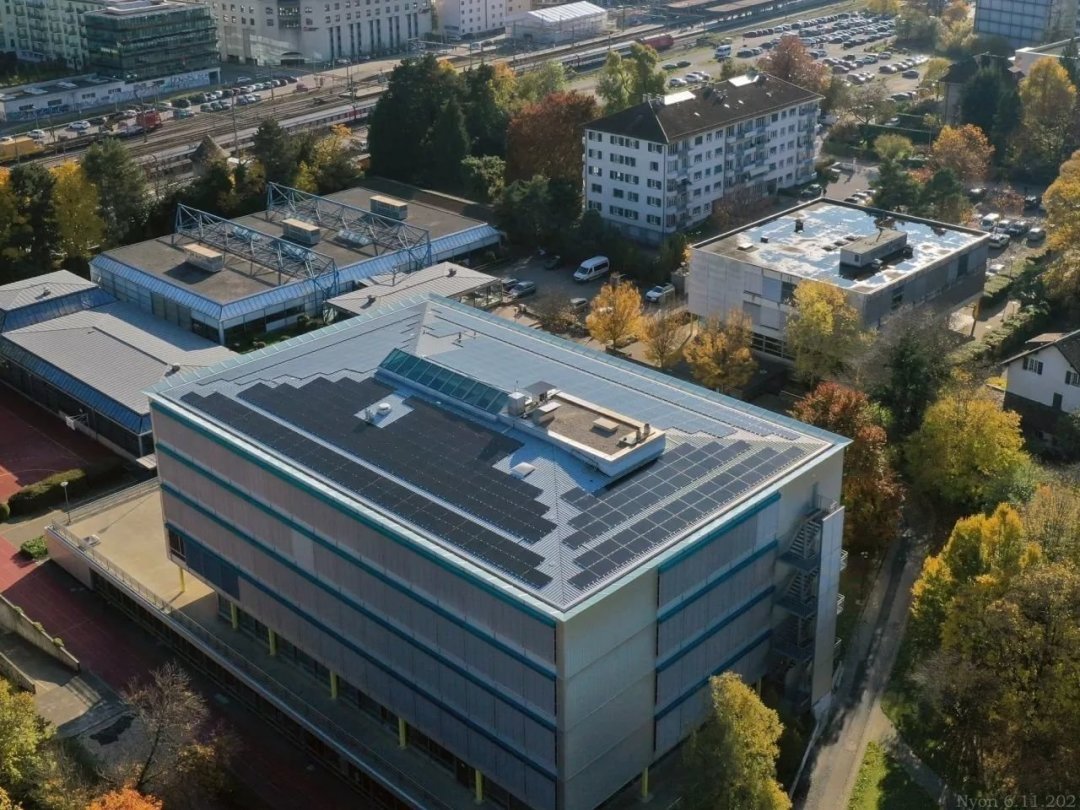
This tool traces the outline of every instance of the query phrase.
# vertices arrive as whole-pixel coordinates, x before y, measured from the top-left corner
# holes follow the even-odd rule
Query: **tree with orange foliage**
[[[120,789],[111,791],[99,797],[88,806],[87,810],[162,810],[163,805],[161,801],[152,796],[142,794],[130,787],[125,787]]]
[[[831,75],[825,65],[814,60],[802,40],[797,35],[784,35],[769,53],[758,60],[758,68],[764,72],[813,92],[823,93],[828,85]]]
[[[539,102],[525,107],[511,119],[507,134],[507,181],[527,180],[537,175],[570,181],[580,186],[583,169],[582,132],[585,124],[599,117],[599,106],[593,96],[575,92],[557,92],[550,94]]]
[[[892,541],[898,530],[904,489],[889,460],[886,435],[881,412],[864,393],[834,382],[823,382],[795,405],[791,414],[797,419],[852,439],[851,445],[845,450],[842,501],[845,507],[844,545],[850,548],[863,549],[882,548]]]
[[[981,180],[987,173],[994,148],[980,128],[969,123],[959,127],[945,126],[932,146],[930,153],[930,165],[934,170],[951,169],[958,180],[965,183]]]

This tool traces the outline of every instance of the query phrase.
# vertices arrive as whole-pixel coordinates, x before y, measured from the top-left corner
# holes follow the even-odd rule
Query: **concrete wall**
[[[1061,410],[1070,413],[1080,410],[1080,386],[1066,385],[1066,373],[1075,370],[1056,347],[1048,347],[1028,356],[1043,363],[1041,374],[1023,368],[1023,358],[1008,364],[1006,371],[1006,391],[1011,396],[1018,396],[1049,407],[1053,406],[1055,393],[1062,397]]]
[[[0,652],[0,675],[8,680],[21,690],[35,694],[37,690],[35,682],[4,654]]]
[[[24,614],[12,603],[0,595],[0,628],[13,633],[74,671],[79,671],[79,661],[65,649],[54,644],[52,636],[44,630],[37,628],[32,619]]]
[[[70,548],[67,544],[55,537],[47,528],[44,536],[50,559],[89,589],[93,589],[93,584],[89,564],[83,556]]]
[[[560,809],[565,810],[590,810],[649,765],[653,757],[653,724],[657,581],[655,572],[647,572],[569,619],[559,627],[557,656],[560,666],[559,731]]]

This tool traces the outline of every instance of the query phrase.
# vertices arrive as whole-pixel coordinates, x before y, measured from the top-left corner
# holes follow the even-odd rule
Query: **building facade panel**
[[[263,505],[291,504],[287,520],[310,531],[393,582],[404,585],[429,605],[439,606],[452,615],[459,616],[465,626],[490,638],[495,642],[548,670],[554,666],[554,627],[505,602],[495,595],[468,583],[426,558],[382,537],[316,497],[285,482],[155,409],[154,413],[155,435],[159,437],[165,452],[160,463],[169,469],[169,475],[185,476],[183,490],[191,491],[205,475],[203,471],[191,476],[177,459],[198,457],[204,470],[212,470],[213,482],[220,490],[223,483]],[[237,504],[238,500],[230,498],[225,503]],[[173,448],[185,448],[181,454]]]

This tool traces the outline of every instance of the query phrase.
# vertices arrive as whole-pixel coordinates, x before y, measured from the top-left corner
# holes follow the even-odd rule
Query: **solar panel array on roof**
[[[507,393],[447,368],[398,349],[394,349],[378,367],[398,375],[416,384],[490,413],[499,413],[506,404],[508,397]]]
[[[840,440],[806,426],[719,397],[709,392],[451,302],[432,300],[387,307],[266,350],[218,371],[162,388],[159,396],[206,415],[239,437],[249,437],[287,469],[298,469],[340,490],[343,495],[415,530],[429,542],[512,583],[562,610],[677,542],[739,508],[775,480]],[[552,388],[664,430],[664,450],[657,459],[615,481],[581,457],[504,417],[493,418],[509,390],[547,391]]]
[[[539,492],[531,485],[480,464],[468,464],[470,458],[507,454],[510,440],[426,405],[384,428],[372,426],[352,415],[355,403],[390,390],[371,380],[361,382],[345,379],[336,384],[321,378],[302,387],[257,385],[242,393],[244,399],[325,440],[340,442],[365,464],[272,419],[241,402],[214,392],[205,396],[187,393],[182,400],[203,409],[207,414],[292,459],[365,500],[531,586],[542,589],[552,578],[538,569],[545,558],[431,498],[431,494],[528,541],[555,528],[541,517],[546,508],[537,502],[529,509],[529,495]],[[453,448],[424,446],[434,433],[444,433],[454,420],[459,428],[451,440]],[[495,475],[507,480],[493,483]]]

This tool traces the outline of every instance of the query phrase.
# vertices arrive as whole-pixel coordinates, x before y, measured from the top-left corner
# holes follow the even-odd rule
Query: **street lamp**
[[[67,524],[70,524],[70,505],[68,493],[68,481],[61,481],[60,484],[64,494],[66,518],[67,518]]]

